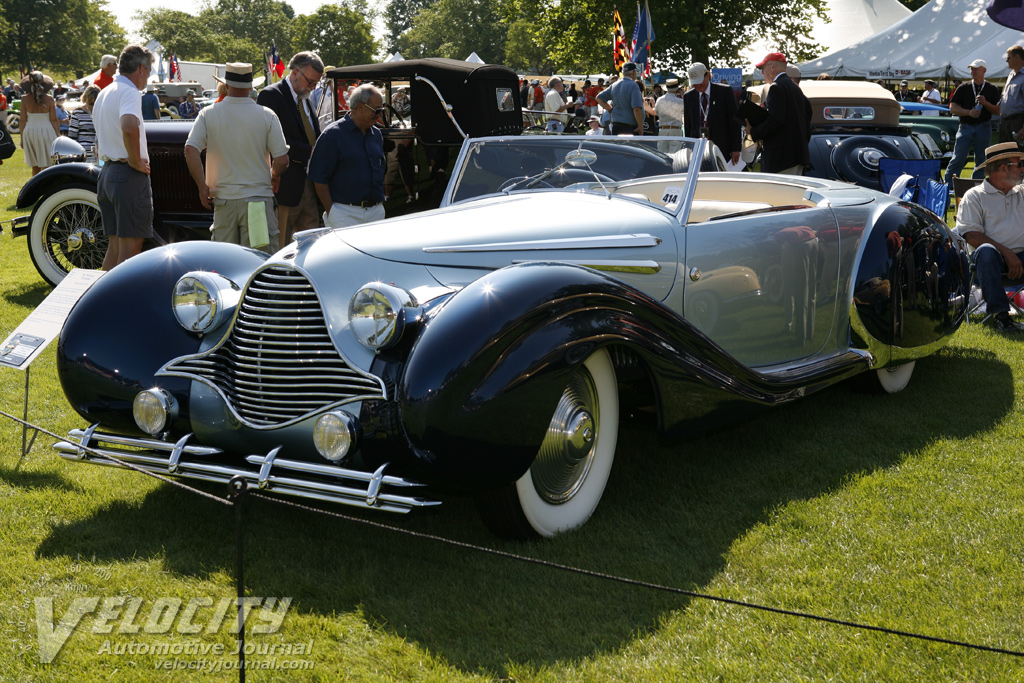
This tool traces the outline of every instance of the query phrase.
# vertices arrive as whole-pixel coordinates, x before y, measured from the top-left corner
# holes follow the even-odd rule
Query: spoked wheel
[[[507,538],[524,539],[540,536],[549,537],[580,526],[588,520],[596,508],[605,490],[615,453],[618,427],[618,396],[614,369],[607,351],[599,350],[592,355],[571,376],[553,413],[545,438],[531,467],[517,482],[477,499],[485,523],[497,534]]]
[[[59,190],[39,202],[32,214],[28,239],[30,255],[37,270],[46,281],[55,286],[74,268],[97,269],[101,267],[107,248],[108,239],[104,232],[95,192],[84,187],[72,187]]]

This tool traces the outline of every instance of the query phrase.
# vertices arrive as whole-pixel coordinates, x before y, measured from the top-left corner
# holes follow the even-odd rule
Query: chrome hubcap
[[[91,230],[84,228],[80,228],[67,237],[67,251],[76,251],[86,244],[94,244],[96,240],[94,235]]]
[[[536,492],[547,502],[553,504],[565,503],[573,497],[583,484],[593,460],[599,426],[599,409],[596,387],[588,370],[581,366],[570,380],[559,401],[538,454],[531,468],[531,474]]]

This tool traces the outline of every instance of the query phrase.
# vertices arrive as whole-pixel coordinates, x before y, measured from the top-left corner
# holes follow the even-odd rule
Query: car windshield
[[[446,203],[454,203],[492,194],[569,188],[573,191],[604,191],[636,179],[679,174],[678,185],[684,183],[697,140],[681,138],[648,137],[517,136],[502,138],[488,138],[469,140],[464,145],[446,197]],[[720,153],[706,145],[702,170],[725,170]]]

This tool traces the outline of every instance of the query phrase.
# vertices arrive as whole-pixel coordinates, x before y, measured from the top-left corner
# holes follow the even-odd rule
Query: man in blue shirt
[[[370,84],[363,84],[353,90],[348,99],[349,111],[345,116],[328,126],[317,140],[309,161],[307,176],[314,184],[317,194],[325,208],[324,221],[326,226],[334,228],[346,227],[384,219],[384,179],[386,167],[382,133],[373,125],[383,112],[384,97],[379,89]]]
[[[637,66],[631,62],[627,62],[623,68],[623,77],[597,95],[598,105],[611,113],[610,133],[614,135],[643,135],[644,108],[643,97],[635,80],[637,76]]]
[[[143,120],[161,120],[161,115],[159,98],[156,93],[156,86],[149,85],[141,100],[142,106]]]

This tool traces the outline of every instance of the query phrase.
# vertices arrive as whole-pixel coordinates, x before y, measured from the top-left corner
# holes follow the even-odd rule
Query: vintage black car
[[[884,157],[900,159],[926,159],[940,156],[937,146],[927,136],[914,134],[912,130],[899,122],[900,106],[891,92],[874,83],[849,81],[804,81],[799,85],[812,105],[811,136],[809,145],[810,167],[804,173],[812,177],[839,180],[880,191],[879,159]],[[751,89],[752,98],[758,100],[762,88]]]
[[[393,86],[406,81],[411,89],[410,110],[404,114],[392,108],[384,118],[382,131],[389,146],[412,145],[416,197],[409,203],[404,192],[385,204],[388,217],[438,206],[447,180],[445,170],[450,150],[457,151],[466,137],[521,133],[517,74],[506,67],[442,59],[424,59],[336,68],[324,75],[334,83],[334,93],[344,92],[348,85],[371,81],[383,87],[390,103]],[[71,268],[100,268],[108,240],[103,232],[95,191],[100,167],[70,155],[30,179],[19,193],[15,207],[33,212],[13,221],[13,236],[28,235],[29,253],[42,278],[56,286]],[[202,206],[185,162],[184,145],[193,122],[161,120],[145,122],[151,165],[156,239],[149,246],[195,239],[208,239],[212,214]],[[345,114],[344,101],[334,96],[335,116]]]

